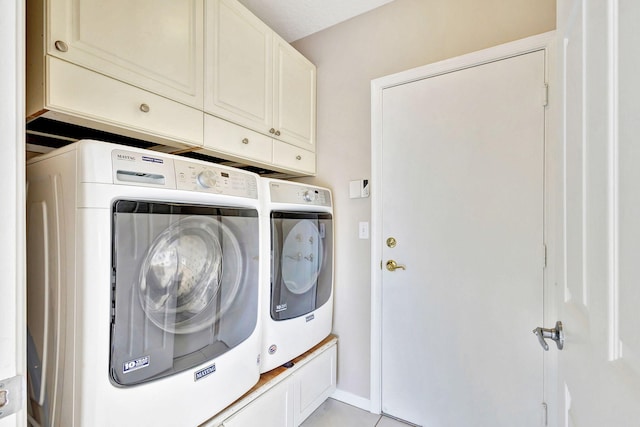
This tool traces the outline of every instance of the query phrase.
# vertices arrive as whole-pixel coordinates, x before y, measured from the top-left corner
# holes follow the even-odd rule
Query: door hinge
[[[542,426],[547,426],[548,424],[548,406],[545,401],[542,404]]]
[[[26,388],[24,376],[19,375],[14,377],[0,380],[0,419],[20,411],[23,407],[26,396],[25,395]]]
[[[549,87],[548,83],[545,83],[543,89],[543,107],[544,107],[548,106],[549,102]]]
[[[543,244],[543,268],[546,268],[547,266],[547,248],[546,244]]]

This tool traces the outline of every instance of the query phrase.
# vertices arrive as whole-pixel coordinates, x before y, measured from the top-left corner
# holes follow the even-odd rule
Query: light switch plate
[[[359,222],[359,238],[362,239],[369,239],[369,222]]]

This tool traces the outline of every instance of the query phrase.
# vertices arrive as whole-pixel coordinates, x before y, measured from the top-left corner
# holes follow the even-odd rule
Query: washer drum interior
[[[149,249],[142,263],[140,270],[138,292],[141,304],[148,318],[157,326],[168,332],[180,334],[196,332],[210,326],[224,314],[236,296],[240,280],[240,263],[224,273],[227,283],[232,283],[226,289],[219,304],[216,298],[220,292],[223,271],[222,250],[219,235],[227,242],[225,251],[233,250],[233,254],[223,255],[240,259],[240,248],[237,240],[227,227],[216,219],[208,217],[187,217],[173,224],[157,237]]]

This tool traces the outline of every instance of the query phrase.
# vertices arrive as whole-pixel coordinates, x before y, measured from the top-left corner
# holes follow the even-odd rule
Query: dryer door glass
[[[299,212],[282,212],[276,211],[271,213],[272,276],[271,281],[271,317],[275,320],[285,320],[308,314],[323,305],[329,300],[332,290],[333,241],[332,220],[330,213]]]
[[[111,380],[120,385],[133,385],[180,372],[218,357],[247,339],[256,328],[258,297],[258,215],[255,209],[245,209],[121,200],[114,203],[113,214],[112,297]]]

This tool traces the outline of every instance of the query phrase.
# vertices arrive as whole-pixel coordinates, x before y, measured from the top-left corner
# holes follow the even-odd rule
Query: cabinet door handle
[[[281,134],[279,130],[276,130],[275,133],[276,136],[280,136]]]
[[[68,50],[68,46],[64,41],[58,40],[56,41],[55,41],[54,45],[57,50],[63,52],[67,52]]]
[[[269,131],[269,133],[274,134],[276,133],[276,130],[273,128],[272,127]]]
[[[148,113],[150,110],[150,108],[148,104],[144,103],[140,105],[140,111],[145,112],[143,113]]]
[[[296,160],[302,160],[302,156],[301,155],[297,155],[296,158]]]
[[[242,138],[242,143],[245,144],[249,144],[249,140],[248,138],[244,138],[243,140]]]

